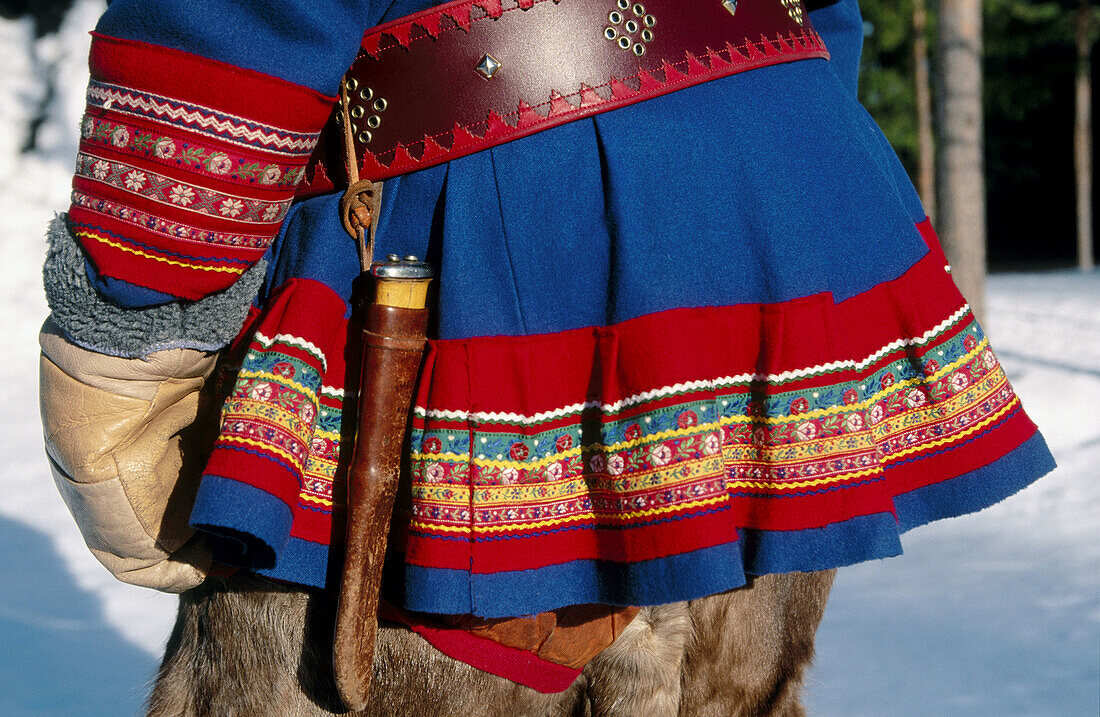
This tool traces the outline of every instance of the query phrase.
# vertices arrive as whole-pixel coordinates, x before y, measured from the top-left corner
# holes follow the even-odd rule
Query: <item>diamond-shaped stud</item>
[[[737,7],[737,0],[722,0],[722,5],[731,15],[735,14]]]
[[[501,67],[501,63],[494,57],[486,52],[475,67],[476,71],[486,79],[491,80],[495,74]]]

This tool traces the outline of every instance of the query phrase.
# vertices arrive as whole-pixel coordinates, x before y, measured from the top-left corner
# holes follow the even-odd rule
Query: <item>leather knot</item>
[[[372,181],[363,179],[351,183],[341,198],[340,205],[341,220],[346,231],[354,238],[359,239],[361,230],[365,235],[369,230],[373,217],[374,193]]]

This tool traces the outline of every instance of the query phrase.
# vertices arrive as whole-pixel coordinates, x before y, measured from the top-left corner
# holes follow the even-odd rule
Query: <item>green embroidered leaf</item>
[[[207,153],[203,149],[195,147],[189,147],[180,152],[180,158],[186,162],[190,162],[196,164],[202,164],[203,160]]]

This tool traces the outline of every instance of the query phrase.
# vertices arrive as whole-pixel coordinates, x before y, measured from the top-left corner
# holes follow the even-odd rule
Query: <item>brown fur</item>
[[[558,695],[544,695],[450,659],[401,626],[382,623],[378,637],[371,702],[360,715],[395,717],[413,715],[576,717],[755,715],[803,715],[799,695],[803,673],[812,658],[814,636],[832,580],[832,572],[767,576],[742,589],[694,601],[643,609],[612,646],[592,661],[570,689]],[[322,593],[287,588],[243,574],[230,579],[213,579],[182,595],[177,622],[150,701],[149,715],[156,717],[250,717],[254,716],[319,717],[343,713],[331,675],[332,599]]]

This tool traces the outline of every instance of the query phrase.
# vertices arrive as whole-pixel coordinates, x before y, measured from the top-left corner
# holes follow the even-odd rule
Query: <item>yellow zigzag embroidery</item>
[[[229,267],[208,266],[183,262],[151,254],[108,239],[86,231],[76,231],[77,237],[89,238],[125,252],[171,265],[197,270],[240,274],[244,274],[245,268]]]
[[[897,452],[886,457],[888,462],[892,462],[896,459],[904,456],[925,451],[931,448],[956,442],[994,422],[1019,403],[1019,398],[1015,395],[1012,400],[1001,409],[983,420],[967,429],[949,437]]]
[[[725,502],[729,499],[727,494],[708,499],[659,508],[597,516],[591,512],[566,517],[508,526],[450,526],[429,524],[419,521],[412,521],[410,527],[439,532],[453,532],[494,533],[554,526],[586,520],[593,520],[606,523],[623,521],[633,518],[647,517],[678,512],[684,510]]]
[[[258,448],[278,454],[290,461],[294,465],[301,469],[301,464],[299,458],[275,446],[250,439],[233,436],[228,436],[222,435],[219,440],[224,442],[241,444]]]
[[[480,466],[525,469],[541,467],[595,448],[602,452],[621,451],[673,438],[709,433],[723,426],[738,423],[752,423],[774,425],[798,422],[867,409],[890,394],[924,383],[937,381],[971,360],[989,345],[984,337],[973,350],[927,377],[916,378],[896,383],[861,402],[849,405],[831,407],[791,416],[762,417],[746,416],[725,416],[716,421],[711,421],[682,429],[672,429],[644,436],[637,439],[611,444],[590,444],[528,462],[498,460],[486,458],[471,458],[466,454],[448,453],[434,454],[412,453],[410,457],[413,461],[466,462]]]
[[[767,488],[778,490],[816,486],[847,481],[866,476],[884,473],[881,467],[858,472],[825,478],[786,482],[750,481],[731,481],[727,483],[727,487],[744,487]]]

